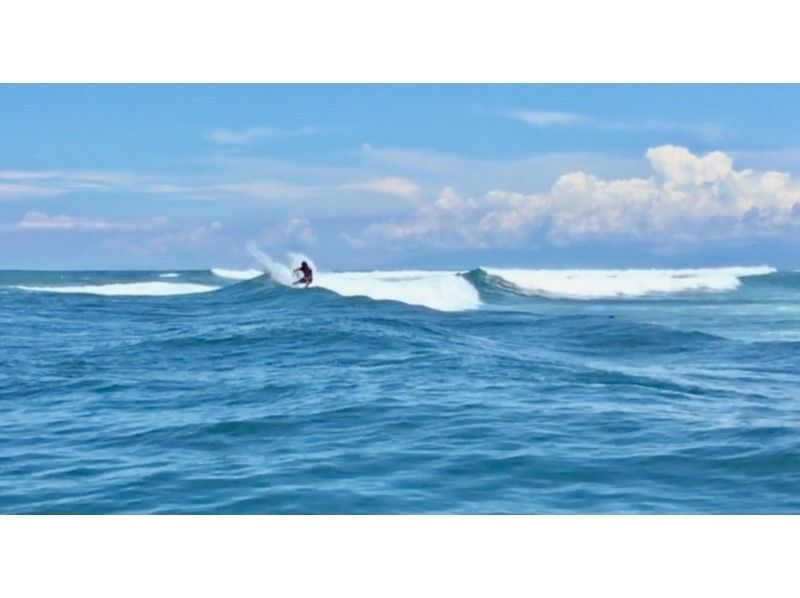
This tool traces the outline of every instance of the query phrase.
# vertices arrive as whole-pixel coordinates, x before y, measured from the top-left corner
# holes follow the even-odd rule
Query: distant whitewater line
[[[767,266],[735,267],[661,270],[650,269],[604,270],[538,270],[483,268],[485,273],[499,278],[511,284],[524,294],[577,299],[598,299],[620,297],[638,297],[655,294],[664,294],[697,291],[721,292],[734,290],[740,285],[742,277],[764,275],[776,272],[774,268]]]
[[[152,281],[152,282],[118,283],[95,285],[67,286],[31,286],[17,285],[16,288],[28,291],[37,291],[61,293],[86,294],[109,296],[164,296],[202,293],[216,290],[221,287],[190,283],[171,283]]]
[[[437,271],[415,270],[355,272],[321,272],[309,257],[299,254],[289,254],[283,263],[254,248],[251,252],[265,267],[264,271],[257,269],[236,270],[213,267],[209,270],[213,276],[235,282],[217,285],[194,282],[166,282],[162,279],[188,275],[173,272],[158,274],[160,280],[60,286],[33,286],[29,283],[15,287],[24,290],[116,296],[166,296],[208,292],[250,280],[268,273],[272,281],[290,288],[297,277],[292,272],[302,260],[309,262],[315,273],[312,287],[323,288],[345,297],[364,297],[376,300],[390,300],[442,311],[460,311],[476,309],[482,306],[481,292],[490,289],[519,295],[586,300],[642,297],[650,295],[665,295],[692,292],[728,292],[737,289],[744,277],[766,275],[777,271],[768,266],[685,269],[567,270],[539,269],[515,269],[487,267],[470,271]]]

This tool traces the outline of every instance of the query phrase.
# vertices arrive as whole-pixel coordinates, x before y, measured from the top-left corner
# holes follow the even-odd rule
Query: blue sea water
[[[218,270],[162,272],[0,272],[0,513],[799,513],[800,502],[800,273],[761,268],[666,271],[566,271],[473,269],[460,272],[398,272],[320,273],[307,291],[289,287],[285,267],[269,262],[267,273]]]

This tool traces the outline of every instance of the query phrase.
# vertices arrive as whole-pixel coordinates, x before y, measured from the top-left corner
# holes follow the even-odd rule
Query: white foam
[[[159,275],[160,278],[176,278],[180,276],[178,273],[164,273]]]
[[[283,285],[290,286],[297,278],[293,271],[304,261],[308,262],[310,266],[315,273],[315,278],[317,269],[313,261],[305,255],[297,253],[291,253],[287,254],[289,264],[280,263],[269,255],[259,250],[252,242],[248,247],[249,252],[260,262],[264,265],[273,280]]]
[[[238,280],[247,280],[255,278],[264,274],[264,272],[255,269],[241,270],[231,270],[219,268],[211,268],[211,272],[216,276],[229,279]]]
[[[155,282],[121,283],[98,285],[68,286],[17,286],[16,288],[29,291],[90,294],[109,296],[161,296],[178,295],[207,292],[217,290],[219,287],[191,283],[171,283]]]
[[[478,292],[471,284],[456,272],[426,271],[323,272],[319,271],[313,261],[303,254],[292,253],[288,254],[289,264],[280,263],[251,244],[249,250],[267,269],[273,279],[283,285],[290,286],[297,279],[292,270],[303,261],[307,261],[314,271],[313,286],[327,289],[343,296],[362,296],[377,300],[392,300],[442,311],[456,311],[478,308],[481,304]]]
[[[372,272],[349,272],[333,273],[323,272],[315,275],[314,284],[333,291],[344,296],[363,296],[378,300],[392,300],[442,311],[458,311],[478,308],[481,304],[478,292],[471,284],[456,272],[418,271],[396,271],[388,272],[374,271]]]
[[[663,270],[630,269],[626,270],[534,270],[482,268],[490,275],[497,276],[514,285],[525,294],[581,299],[592,299],[618,297],[634,297],[662,293],[678,293],[692,291],[724,292],[736,289],[742,277],[769,274],[777,270],[767,266],[739,267]]]

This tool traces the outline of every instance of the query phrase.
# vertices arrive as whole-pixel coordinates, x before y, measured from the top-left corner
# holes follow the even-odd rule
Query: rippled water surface
[[[0,272],[0,513],[530,513],[563,512],[798,513],[800,503],[800,274],[763,268],[678,271],[566,272],[485,268],[467,272],[319,273],[310,290],[288,288],[283,271],[103,272]]]

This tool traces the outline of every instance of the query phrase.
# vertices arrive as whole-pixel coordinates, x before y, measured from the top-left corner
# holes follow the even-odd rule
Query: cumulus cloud
[[[560,245],[590,240],[621,239],[660,242],[687,242],[780,235],[796,229],[800,224],[800,184],[786,173],[772,171],[734,170],[732,159],[721,151],[699,156],[682,147],[666,145],[649,149],[646,155],[653,172],[651,177],[605,180],[581,171],[561,175],[547,193],[528,194],[496,190],[477,198],[462,198],[450,187],[445,188],[435,200],[419,207],[410,219],[372,224],[355,240],[360,243],[381,239],[427,241],[432,243],[480,247],[489,244],[512,244],[537,239]]]
[[[161,225],[165,220],[158,218],[143,222],[120,222],[83,218],[78,218],[67,215],[50,215],[46,213],[37,211],[27,211],[16,225],[17,230],[56,230],[89,231],[134,230],[140,230],[152,228]]]
[[[388,177],[344,185],[342,188],[347,189],[361,190],[374,192],[404,198],[412,198],[417,196],[420,191],[420,187],[415,182],[408,179],[397,177]]]
[[[272,127],[260,126],[236,130],[228,129],[217,129],[209,133],[206,138],[211,141],[219,144],[230,145],[241,145],[261,140],[312,135],[318,132],[316,128],[311,126],[305,126],[293,129],[284,129]]]

